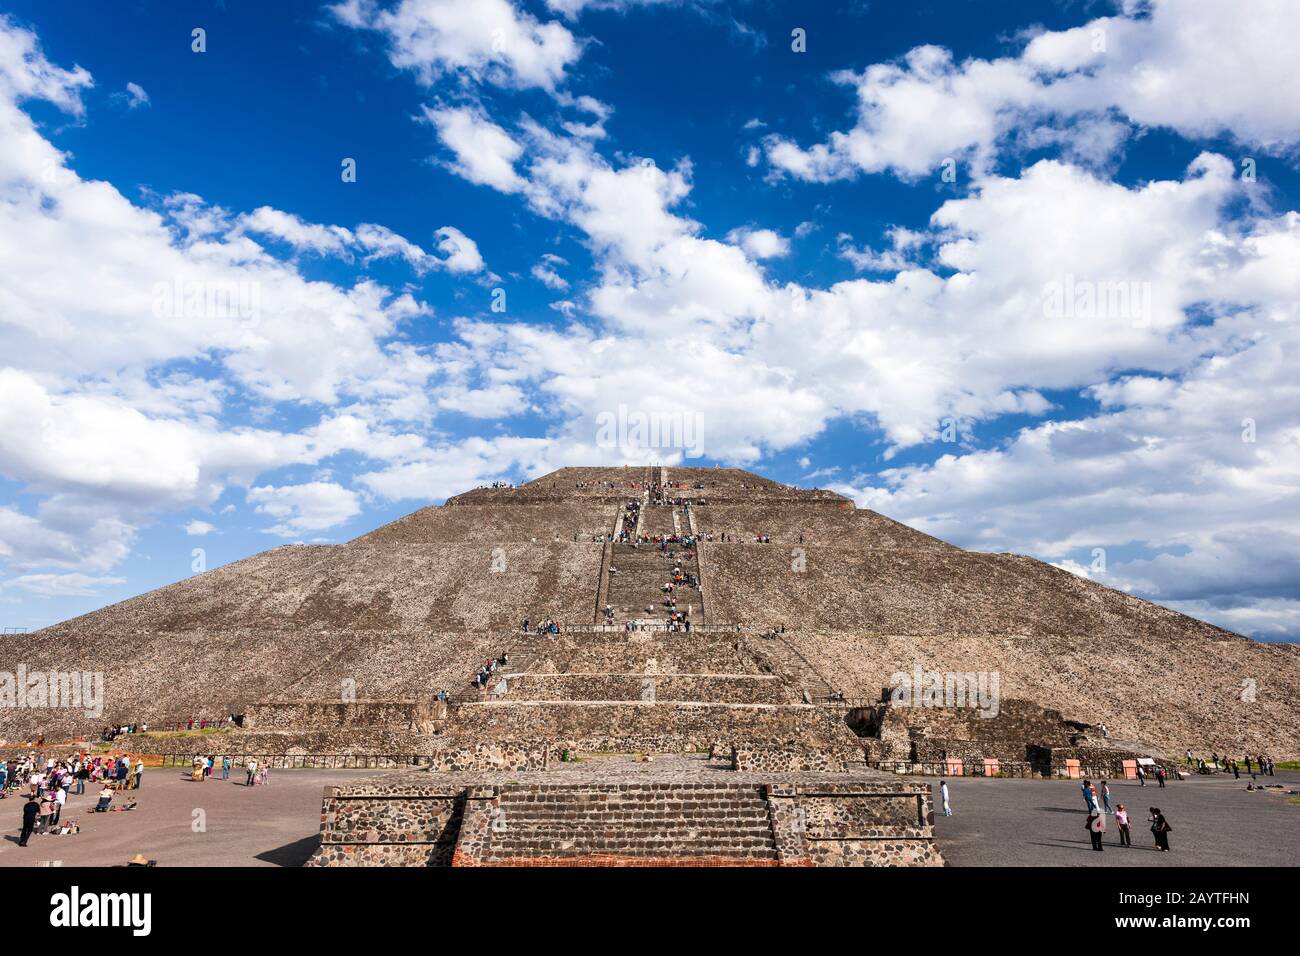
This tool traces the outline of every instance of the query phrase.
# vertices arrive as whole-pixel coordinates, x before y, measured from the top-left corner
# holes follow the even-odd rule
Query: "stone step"
[[[757,800],[763,799],[760,792],[753,784],[737,783],[705,783],[686,782],[682,783],[612,783],[610,790],[596,786],[553,784],[535,784],[508,788],[500,797],[501,801],[533,799],[540,796],[551,797],[588,797],[604,800],[622,796],[631,796],[640,793],[661,793],[679,797],[683,796],[722,795]]]
[[[709,841],[736,844],[767,845],[773,839],[770,826],[731,827],[727,826],[709,828],[689,826],[611,830],[605,827],[562,827],[529,825],[511,823],[496,836],[500,845],[529,840],[557,840],[563,842],[584,842],[622,840],[633,842],[672,842]]]
[[[739,826],[766,826],[768,821],[767,812],[717,811],[702,813],[683,811],[654,815],[629,811],[625,813],[595,812],[588,813],[546,812],[526,812],[501,809],[499,816],[510,826],[521,825],[571,826],[580,827],[614,823],[629,827],[675,827],[686,826],[711,829]]]
[[[567,855],[587,855],[603,853],[673,857],[681,856],[768,857],[776,853],[772,841],[749,840],[683,843],[675,840],[628,840],[612,838],[578,841],[551,839],[523,839],[506,844],[489,842],[484,851],[488,859],[528,856]]]

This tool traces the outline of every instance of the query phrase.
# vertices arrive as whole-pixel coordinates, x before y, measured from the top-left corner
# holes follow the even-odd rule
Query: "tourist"
[[[1139,764],[1136,768],[1136,776],[1141,787],[1145,787],[1145,774],[1142,766]]]
[[[26,848],[29,839],[35,828],[40,811],[40,804],[36,796],[30,794],[27,802],[23,808],[23,818],[18,846]]]
[[[135,778],[135,789],[139,789],[141,785],[144,769],[144,765],[141,758],[137,758],[134,774]],[[210,770],[211,765],[211,758],[208,758],[208,764]]]
[[[1104,815],[1094,807],[1090,811],[1085,826],[1089,832],[1092,849],[1099,852],[1103,851],[1102,838],[1106,828]]]
[[[254,785],[254,781],[258,770],[258,763],[256,759],[251,759],[246,764],[247,779],[246,780],[246,786],[250,787]]]
[[[1157,766],[1156,776],[1159,788],[1166,788],[1166,772],[1163,767]]]
[[[53,790],[53,799],[54,803],[52,817],[50,824],[56,827],[61,817],[61,813],[67,799],[67,791],[62,787],[58,787]]]
[[[231,760],[229,756],[223,756],[222,761],[222,780],[228,780],[230,776],[231,764]]]
[[[1101,783],[1101,798],[1104,809],[1104,812],[1108,813],[1112,812],[1111,809],[1110,799],[1111,795],[1107,782],[1103,780]]]
[[[1097,801],[1095,792],[1090,781],[1086,779],[1082,781],[1081,788],[1085,801],[1086,809],[1091,813],[1097,811]]]
[[[1192,752],[1189,748],[1186,752],[1186,759],[1187,765],[1191,766],[1194,762]]]
[[[945,780],[941,780],[940,787],[941,804],[944,817],[949,817],[953,815],[950,803],[948,787]]]
[[[1150,807],[1150,814],[1151,830],[1158,850],[1162,852],[1169,852],[1168,834],[1173,830],[1159,808]]]
[[[53,791],[47,791],[40,801],[40,819],[38,832],[43,833],[48,833],[57,809],[56,800]]]
[[[1121,846],[1131,847],[1130,821],[1128,812],[1124,804],[1118,804],[1115,813],[1115,820],[1119,834],[1119,842]]]

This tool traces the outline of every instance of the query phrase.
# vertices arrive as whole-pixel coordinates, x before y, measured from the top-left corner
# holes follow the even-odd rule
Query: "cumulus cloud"
[[[0,14],[0,98],[16,102],[29,99],[45,100],[74,115],[81,115],[84,111],[81,93],[94,85],[90,73],[78,65],[70,70],[55,66],[46,58],[34,33],[17,25],[11,17]]]
[[[475,273],[483,270],[485,265],[476,243],[462,232],[451,226],[440,227],[434,234],[441,257],[430,254],[406,238],[379,224],[364,223],[351,230],[341,226],[310,223],[293,214],[264,206],[236,218],[230,229],[230,236],[237,237],[252,233],[284,242],[297,251],[351,261],[359,255],[367,264],[379,259],[400,258],[419,273],[442,268],[454,273]],[[202,205],[199,197],[185,196],[182,203],[186,215],[194,217]],[[200,229],[207,229],[207,220],[200,219]],[[195,227],[187,222],[187,228],[192,233]],[[219,211],[217,215],[218,221],[225,211]]]
[[[915,47],[896,62],[873,64],[860,73],[839,70],[831,80],[854,91],[857,101],[857,123],[807,148],[774,133],[763,140],[773,170],[805,180],[826,181],[888,170],[908,179],[930,174],[947,160],[970,162],[978,176],[989,169],[999,149],[1012,137],[1022,137],[1026,146],[1067,145],[1076,159],[1104,162],[1123,143],[1128,127],[1164,127],[1190,137],[1206,138],[1225,134],[1266,152],[1290,151],[1300,140],[1300,102],[1292,95],[1294,6],[1286,0],[1265,0],[1252,6],[1249,18],[1217,0],[1153,0],[1148,4],[1127,3],[1125,11],[1066,31],[1045,31],[1027,38],[1019,56],[988,60],[974,58],[958,63],[947,49],[929,45]]]
[[[360,497],[353,491],[333,482],[317,481],[304,484],[277,486],[268,485],[249,488],[247,499],[254,507],[256,512],[274,518],[277,523],[265,529],[266,533],[287,537],[296,537],[308,532],[328,530],[361,513]]]
[[[513,167],[524,148],[502,128],[489,120],[482,111],[471,107],[433,108],[425,106],[423,110],[425,118],[436,127],[439,139],[454,155],[453,170],[471,182],[489,186],[504,192],[514,192],[522,188],[523,183]]]
[[[727,235],[727,241],[741,247],[752,258],[758,260],[762,259],[784,257],[790,253],[790,241],[772,229],[743,227],[730,231]]]
[[[413,70],[422,84],[431,85],[451,71],[479,82],[511,88],[540,88],[551,92],[564,80],[565,70],[581,56],[581,43],[559,22],[543,23],[507,0],[476,0],[471,4],[456,0],[403,0],[391,5],[369,0],[344,0],[328,8],[336,19],[349,27],[376,31],[386,39],[391,62],[399,68]]]

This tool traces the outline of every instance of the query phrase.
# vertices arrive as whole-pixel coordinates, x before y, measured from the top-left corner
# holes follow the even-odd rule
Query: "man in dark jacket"
[[[40,802],[34,795],[29,797],[28,802],[24,805],[21,834],[18,845],[23,847],[27,846],[29,838],[33,831],[37,821],[40,810]]]

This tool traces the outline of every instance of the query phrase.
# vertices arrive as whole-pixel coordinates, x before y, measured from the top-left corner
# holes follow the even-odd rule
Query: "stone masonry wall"
[[[325,730],[353,727],[389,727],[430,732],[446,718],[446,704],[408,700],[361,700],[349,702],[316,700],[312,701],[267,701],[258,703],[245,714],[243,727],[248,730],[284,730],[288,729]]]
[[[674,702],[643,703],[507,702],[468,703],[453,708],[448,727],[449,738],[468,741],[538,739],[576,742],[582,749],[645,750],[664,752],[701,751],[720,740],[735,744],[751,741],[770,743],[795,742],[803,746],[847,745],[856,740],[837,709],[801,705],[741,705]]]
[[[802,852],[813,866],[940,866],[944,863],[933,838],[933,816],[928,786],[847,783],[814,785],[778,784],[768,787],[781,853],[792,855]]]
[[[865,767],[865,750],[860,747],[843,747],[822,749],[750,746],[731,750],[732,768],[737,771],[778,773],[816,771],[844,772]]]
[[[536,674],[532,672],[507,676],[507,698],[532,700],[631,701],[646,700],[669,701],[707,701],[719,703],[782,703],[791,701],[787,683],[778,678],[767,675],[708,675],[580,674]]]

